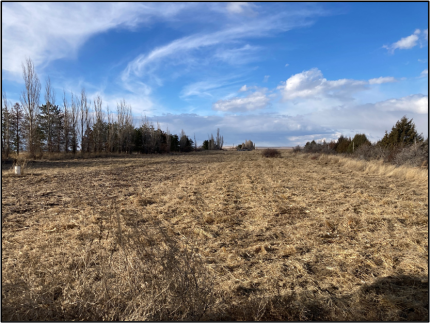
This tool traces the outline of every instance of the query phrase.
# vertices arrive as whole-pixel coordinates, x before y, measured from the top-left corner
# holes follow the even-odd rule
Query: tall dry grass
[[[422,182],[428,180],[428,169],[423,167],[414,167],[406,165],[398,166],[386,163],[382,160],[374,161],[357,160],[345,157],[340,156],[324,155],[319,156],[319,160],[323,161],[327,161],[333,163],[338,163],[347,168],[352,170],[356,170],[361,171],[367,174],[372,174],[400,179],[401,180],[414,181],[418,181]]]

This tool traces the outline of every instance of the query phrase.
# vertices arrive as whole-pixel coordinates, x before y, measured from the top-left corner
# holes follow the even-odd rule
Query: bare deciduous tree
[[[9,156],[10,150],[10,131],[11,129],[10,124],[11,118],[10,114],[12,109],[10,103],[7,99],[6,93],[4,91],[3,93],[3,99],[2,120],[2,153],[4,153],[6,158]]]
[[[167,147],[166,149],[169,154],[171,147],[171,135],[169,130],[167,127],[166,134],[166,143]]]
[[[129,104],[126,109],[125,118],[125,148],[127,153],[131,153],[132,135],[133,129],[133,119],[132,114],[131,107]]]
[[[70,124],[71,124],[69,108],[68,103],[65,92],[63,89],[63,101],[64,117],[64,121],[63,125],[64,129],[64,150],[67,154],[70,144]]]
[[[97,153],[98,152],[102,151],[103,137],[103,130],[104,116],[102,108],[102,98],[98,95],[96,99],[93,103],[94,105],[95,119],[94,128],[93,126],[94,132],[94,138],[95,142],[94,145],[94,149]]]
[[[108,121],[107,138],[107,149],[105,149],[109,152],[113,152],[114,148],[114,140],[115,136],[114,131],[114,124],[113,117],[110,111],[109,106],[107,106],[107,117]]]
[[[217,133],[215,147],[216,145],[216,149],[222,149],[223,145],[223,136],[220,136],[219,128],[217,128]]]
[[[79,111],[80,127],[81,145],[80,149],[82,154],[86,149],[84,148],[87,148],[84,141],[85,141],[85,132],[89,127],[90,120],[89,119],[89,104],[86,93],[85,88],[82,88],[81,93],[81,98],[79,102]]]
[[[26,118],[28,123],[27,140],[27,149],[32,157],[34,156],[36,148],[37,142],[36,121],[37,119],[41,85],[37,75],[35,69],[34,65],[31,59],[27,59],[25,66],[23,63],[23,76],[25,87],[25,89],[22,93],[21,98],[21,102],[26,114]]]
[[[127,108],[125,99],[123,99],[118,103],[117,104],[117,114],[118,134],[118,148],[120,153],[122,152],[123,148],[125,130],[126,114],[126,108]]]
[[[47,111],[46,115],[47,119],[46,121],[47,131],[47,140],[48,152],[52,152],[53,150],[53,144],[52,140],[53,134],[52,135],[53,129],[53,121],[54,117],[52,112],[52,108],[55,104],[55,93],[53,87],[52,89],[50,78],[48,77],[45,84],[45,99]]]
[[[70,122],[70,127],[72,134],[71,145],[73,154],[76,154],[78,145],[78,120],[79,108],[74,95],[72,92],[71,97],[71,101]]]
[[[223,136],[220,136],[220,132],[218,127],[216,138],[213,137],[213,134],[209,137],[207,141],[208,145],[208,150],[215,150],[222,149],[224,141],[223,140]]]

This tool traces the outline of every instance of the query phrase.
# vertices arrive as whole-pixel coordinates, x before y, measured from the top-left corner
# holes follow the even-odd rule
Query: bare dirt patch
[[[354,167],[337,159],[296,154],[284,149],[280,158],[263,158],[260,152],[213,152],[121,158],[35,162],[24,176],[2,176],[2,320],[325,320],[428,320],[428,173],[424,169],[410,180],[366,166]]]

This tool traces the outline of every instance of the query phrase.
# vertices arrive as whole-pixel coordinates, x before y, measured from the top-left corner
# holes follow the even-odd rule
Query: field
[[[2,320],[317,320],[428,321],[428,169],[388,168],[379,163],[353,161],[345,158],[293,153],[284,149],[280,158],[263,158],[260,151],[244,152],[226,151],[59,161],[39,161],[26,167],[22,176],[15,176],[7,169],[2,171]]]

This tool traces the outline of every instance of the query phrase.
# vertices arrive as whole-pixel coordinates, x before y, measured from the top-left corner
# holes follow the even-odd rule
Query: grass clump
[[[263,157],[272,158],[280,157],[281,156],[281,152],[279,150],[270,148],[268,148],[262,151],[262,155]]]

